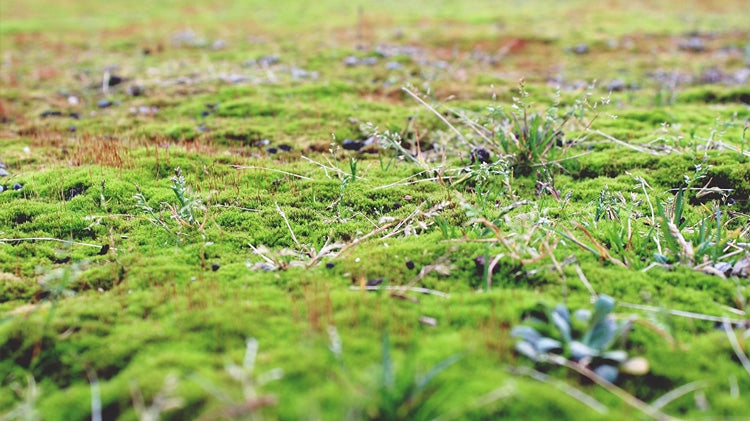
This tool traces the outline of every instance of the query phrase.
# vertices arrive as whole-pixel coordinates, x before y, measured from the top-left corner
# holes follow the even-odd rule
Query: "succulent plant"
[[[601,377],[611,382],[615,381],[621,371],[631,374],[645,374],[648,370],[647,362],[642,358],[633,358],[629,359],[625,351],[611,349],[617,339],[626,335],[631,325],[630,320],[620,321],[611,316],[615,303],[613,298],[603,294],[598,296],[593,312],[587,309],[578,309],[572,317],[567,307],[560,303],[552,309],[543,305],[543,319],[534,316],[527,319],[527,324],[515,327],[511,332],[512,336],[520,339],[516,346],[517,351],[535,361],[544,361],[546,353],[561,355],[592,370]],[[552,337],[546,336],[540,332],[549,333]]]

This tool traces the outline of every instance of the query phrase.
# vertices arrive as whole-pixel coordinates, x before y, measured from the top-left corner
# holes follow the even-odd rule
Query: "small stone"
[[[62,112],[55,110],[44,110],[40,115],[41,118],[55,117],[62,116]]]
[[[120,84],[123,82],[123,78],[119,76],[115,75],[110,75],[108,81],[108,86],[112,87]]]
[[[259,58],[256,60],[257,64],[261,65],[262,66],[270,66],[276,64],[280,62],[280,58],[278,56],[274,55],[268,55]]]
[[[278,152],[277,148],[273,147],[270,147],[265,150],[270,154],[276,154]]]
[[[433,327],[437,326],[437,321],[435,318],[426,316],[420,316],[418,320],[419,320],[419,322],[425,325]]]
[[[372,287],[377,286],[383,283],[384,279],[382,278],[376,278],[369,280],[366,283],[367,288],[368,287]]]
[[[735,204],[736,202],[737,201],[733,198],[731,197],[727,199],[726,204],[729,206],[731,206]]]
[[[685,51],[696,52],[701,52],[705,51],[706,47],[704,42],[702,38],[698,36],[693,36],[686,39],[681,40],[678,44],[678,48]]]
[[[266,146],[270,144],[270,140],[268,139],[263,139],[256,142],[256,146],[261,147]]]
[[[218,263],[213,263],[211,266],[211,270],[215,272],[219,270],[220,266]]]
[[[577,45],[571,50],[576,54],[581,55],[586,54],[589,52],[589,48],[587,44],[582,43]]]
[[[17,191],[22,189],[23,187],[23,185],[19,183],[15,183],[13,186],[13,189]]]
[[[401,202],[394,202],[392,206],[392,209],[395,210],[399,209],[403,206],[399,203]]]
[[[407,260],[405,264],[406,264],[407,269],[412,270],[415,268],[415,265],[413,261],[409,260]]]
[[[226,48],[227,45],[225,41],[220,39],[214,41],[211,48],[214,50],[221,50],[225,48]]]
[[[98,102],[97,104],[100,109],[102,109],[107,108],[112,106],[113,104],[113,102],[108,99],[103,99],[99,101]]]
[[[393,61],[386,63],[386,69],[389,70],[398,70],[404,67],[401,65],[401,63]]]
[[[1,193],[6,190],[7,190],[7,187],[2,185],[0,185],[0,193]]]
[[[68,114],[70,118],[76,119],[80,119],[80,114],[76,112],[71,112]]]
[[[65,257],[61,258],[57,258],[53,259],[53,263],[56,264],[63,264],[68,263],[71,259],[70,255]]]
[[[715,264],[714,263],[714,268],[725,275],[730,275],[732,269],[732,265],[730,263],[726,262],[719,262]]]
[[[358,65],[359,63],[359,59],[358,61],[357,57],[353,56],[350,55],[345,58],[343,62],[346,66],[352,67]]]
[[[372,66],[378,63],[378,58],[376,57],[366,57],[361,60],[361,63],[368,66]]]
[[[100,250],[100,251],[96,254],[101,256],[107,254],[110,248],[109,244],[106,244],[102,246]]]
[[[0,177],[6,177],[10,174],[4,168],[0,168]]]
[[[613,79],[609,84],[607,88],[608,92],[619,92],[624,91],[627,87],[626,82],[621,79]]]
[[[79,104],[79,100],[78,97],[71,95],[72,96],[68,96],[67,101],[70,105],[77,105]]]
[[[327,262],[325,266],[327,270],[328,268],[329,270],[334,268],[335,266],[335,264],[331,262]]]
[[[479,162],[489,164],[491,161],[491,155],[486,149],[482,148],[475,148],[471,153],[471,163]]]
[[[699,80],[703,83],[710,84],[719,83],[723,81],[727,76],[720,70],[716,68],[709,68],[702,73]]]
[[[206,110],[202,110],[204,111],[201,111],[201,116],[204,117],[210,116],[212,114],[208,111]]]
[[[293,149],[292,146],[285,144],[280,144],[282,145],[278,145],[278,149],[282,151],[287,152],[291,151]]]
[[[346,150],[358,151],[364,147],[364,143],[363,142],[350,139],[346,138],[342,143],[342,148]]]

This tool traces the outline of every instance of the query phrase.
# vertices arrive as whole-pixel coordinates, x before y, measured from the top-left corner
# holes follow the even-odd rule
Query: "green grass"
[[[748,352],[748,276],[725,269],[750,258],[750,160],[748,90],[737,78],[750,66],[746,2],[729,0],[703,4],[609,2],[606,7],[582,1],[489,2],[385,2],[357,5],[338,1],[220,2],[197,6],[190,2],[0,2],[0,159],[7,172],[0,195],[0,419],[144,419],[148,410],[166,419],[528,419],[649,419],[649,410],[680,418],[739,418],[750,411],[746,398],[750,377],[738,355]],[[560,303],[572,311],[590,308],[599,293],[615,299],[614,318],[629,321],[632,331],[608,346],[649,362],[646,375],[619,374],[615,387],[553,356],[534,361],[517,352],[512,330]],[[106,69],[126,81],[102,90]],[[344,150],[345,139],[369,143],[359,152]],[[695,32],[703,52],[681,48]],[[713,67],[725,75],[719,84],[705,81]],[[628,89],[608,92],[618,78]],[[580,43],[589,47],[585,55],[572,51]]]

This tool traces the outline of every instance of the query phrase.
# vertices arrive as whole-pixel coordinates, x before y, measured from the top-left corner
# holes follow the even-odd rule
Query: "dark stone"
[[[374,279],[369,280],[366,282],[366,286],[369,287],[377,286],[383,283],[384,279],[382,278],[376,278]]]
[[[412,270],[415,268],[415,265],[413,261],[407,259],[406,264],[407,269]]]
[[[17,191],[22,189],[23,187],[23,185],[18,183],[16,183],[13,185],[13,189]]]
[[[208,112],[210,111],[205,110],[201,111],[201,117],[206,117],[210,115],[212,113]]]
[[[736,201],[735,199],[730,197],[730,198],[727,199],[726,204],[729,206],[735,205]]]
[[[75,112],[71,112],[68,114],[70,118],[76,119],[80,119],[80,114]]]
[[[41,118],[55,117],[62,116],[62,112],[55,110],[44,110],[40,115]]]
[[[277,148],[273,147],[270,147],[265,150],[270,154],[276,154],[278,152]]]
[[[57,258],[53,259],[53,263],[56,264],[62,264],[67,263],[71,260],[71,256],[67,256],[63,258]]]
[[[358,151],[364,147],[364,143],[363,142],[350,139],[346,138],[342,143],[342,148],[346,150]]]
[[[286,144],[282,144],[278,146],[278,149],[282,151],[287,152],[291,151],[293,149],[292,146]]]
[[[327,264],[325,265],[326,269],[333,269],[335,266],[335,264],[331,262],[327,262],[329,263],[325,263]]]
[[[113,87],[111,86],[116,86],[122,83],[124,79],[122,77],[115,75],[110,75],[108,81],[108,86]]]
[[[98,107],[102,109],[110,107],[113,105],[113,102],[107,99],[103,99],[99,101],[98,102]]]
[[[392,209],[395,210],[399,209],[403,206],[399,203],[401,202],[394,202],[393,206],[392,204]]]
[[[109,244],[106,244],[102,246],[100,250],[100,251],[96,254],[101,256],[107,254],[110,248]]]
[[[211,266],[212,271],[216,272],[217,271],[219,270],[220,266],[219,264],[215,263],[214,262]]]
[[[471,153],[471,163],[479,162],[489,164],[491,161],[491,156],[490,152],[483,148],[475,148]]]

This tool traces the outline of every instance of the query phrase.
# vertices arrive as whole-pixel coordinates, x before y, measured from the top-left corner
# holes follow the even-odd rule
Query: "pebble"
[[[108,81],[108,86],[113,87],[111,86],[116,86],[122,83],[124,79],[122,77],[115,75],[110,75]]]
[[[70,105],[77,105],[79,104],[79,100],[78,97],[71,95],[72,96],[68,96],[67,101]]]
[[[6,190],[7,190],[7,187],[2,185],[0,185],[0,193],[1,193]]]
[[[278,145],[278,149],[282,151],[287,152],[291,151],[293,149],[292,146],[285,144],[280,144],[282,145]]]
[[[627,87],[626,82],[621,79],[613,79],[609,84],[607,88],[608,93],[609,92],[619,92],[624,91]]]
[[[62,116],[62,112],[55,110],[44,110],[40,115],[41,118],[55,117]]]
[[[359,60],[357,57],[350,55],[345,58],[343,62],[346,66],[352,67],[357,65],[359,64]]]
[[[270,147],[266,149],[267,152],[271,154],[276,154],[278,152],[277,148],[273,147]]]
[[[76,112],[70,112],[69,115],[70,118],[76,119],[80,119],[80,114]]]
[[[686,39],[681,40],[678,44],[678,48],[681,50],[693,52],[701,52],[705,51],[706,47],[704,42],[702,38],[697,36],[693,36]]]
[[[219,264],[215,263],[214,262],[211,266],[212,271],[216,272],[217,271],[219,270],[220,266]]]
[[[331,262],[327,262],[329,263],[325,263],[327,264],[325,265],[326,269],[333,269],[335,266],[335,264]]]
[[[370,280],[369,279],[366,283],[366,286],[370,287],[377,286],[383,283],[384,279],[382,278],[375,278]]]
[[[386,63],[386,69],[389,70],[398,70],[404,67],[403,66],[401,63],[393,61]]]
[[[4,168],[0,168],[0,177],[6,177],[10,174]]]
[[[415,265],[413,261],[407,259],[406,264],[407,269],[412,270],[415,268]]]
[[[108,252],[110,248],[109,244],[104,244],[106,245],[103,245],[97,255],[106,255]]]
[[[576,45],[572,50],[574,53],[579,55],[586,54],[589,52],[589,48],[587,44],[585,44],[581,43],[581,44]]]
[[[491,161],[491,155],[486,149],[482,148],[475,148],[471,153],[471,163],[477,162],[489,164]]]
[[[13,186],[13,189],[17,191],[22,189],[23,187],[23,185],[19,183],[15,183]]]
[[[113,102],[107,99],[103,99],[97,102],[98,107],[102,109],[110,107],[113,105]]]
[[[364,147],[364,143],[363,142],[350,139],[346,138],[342,143],[342,148],[346,150],[358,151]]]

